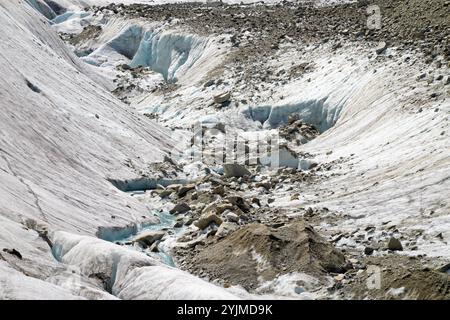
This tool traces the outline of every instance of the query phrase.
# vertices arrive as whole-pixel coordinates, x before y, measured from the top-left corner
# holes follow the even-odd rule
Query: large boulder
[[[183,202],[175,205],[169,212],[171,214],[182,214],[187,212],[191,210],[191,208],[187,203]]]
[[[196,265],[209,274],[228,281],[233,284],[243,286],[247,289],[257,288],[261,281],[271,281],[281,274],[285,274],[293,272],[302,272],[320,277],[329,272],[343,273],[351,267],[342,253],[322,237],[303,221],[299,221],[283,227],[275,229],[259,223],[252,223],[241,228],[214,243],[204,247],[195,256]]]
[[[195,184],[188,184],[181,186],[178,190],[178,194],[177,192],[178,197],[183,197],[190,191],[195,189]]]
[[[223,164],[224,173],[225,177],[237,177],[250,176],[251,172],[243,165],[234,163],[230,163],[228,164]]]
[[[165,233],[164,231],[153,231],[149,230],[149,231],[142,232],[142,233],[136,236],[133,240],[133,242],[137,242],[141,244],[146,246],[150,246],[157,241],[161,240],[164,237]]]
[[[402,251],[403,249],[403,247],[401,243],[397,238],[393,237],[391,237],[388,242],[387,247],[389,250],[396,251]]]
[[[208,227],[211,223],[215,223],[219,227],[223,222],[221,218],[212,210],[208,211],[201,215],[201,217],[193,224],[196,226],[200,229],[204,229]]]
[[[221,238],[228,236],[230,234],[239,228],[237,224],[236,223],[228,222],[223,222],[219,227],[215,235],[216,237]]]
[[[216,104],[221,104],[225,103],[229,101],[231,97],[231,92],[225,92],[214,96],[213,99]]]

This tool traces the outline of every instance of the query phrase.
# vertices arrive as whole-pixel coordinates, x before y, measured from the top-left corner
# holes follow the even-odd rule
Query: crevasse
[[[170,82],[176,82],[180,76],[186,73],[196,62],[203,54],[208,43],[208,39],[190,34],[180,33],[173,31],[165,31],[153,29],[137,24],[124,27],[118,36],[116,36],[100,47],[87,57],[83,59],[89,63],[98,66],[102,66],[103,62],[111,62],[111,57],[116,57],[115,59],[119,64],[120,56],[130,61],[129,63],[132,68],[141,66],[148,67],[152,70],[162,75],[165,81]]]
[[[164,79],[169,82],[177,82],[177,73],[184,73],[201,57],[208,40],[193,35],[179,34],[171,32],[161,32],[147,31],[144,35],[139,47],[131,62],[131,67],[143,66],[148,67],[157,72],[163,75]]]

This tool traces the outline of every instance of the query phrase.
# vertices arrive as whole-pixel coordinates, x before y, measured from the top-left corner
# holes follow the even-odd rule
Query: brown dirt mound
[[[438,300],[442,299],[446,300],[450,300],[450,275],[436,267],[440,263],[434,259],[423,259],[415,257],[411,257],[395,254],[392,254],[383,256],[367,258],[365,262],[368,266],[376,266],[380,268],[380,288],[370,288],[366,285],[370,277],[374,277],[372,272],[363,272],[359,275],[349,279],[349,282],[340,288],[342,293],[345,293],[342,298],[365,299],[392,299],[396,300],[401,299]],[[392,293],[397,289],[397,294]]]
[[[255,288],[261,280],[265,281],[274,279],[278,275],[293,272],[305,272],[319,277],[327,272],[344,272],[350,267],[343,254],[313,230],[312,227],[301,221],[276,229],[257,223],[252,223],[236,231],[229,236],[213,244],[206,246],[192,259],[198,271],[205,273],[214,278],[219,278],[227,281],[232,284],[241,285],[247,289]]]

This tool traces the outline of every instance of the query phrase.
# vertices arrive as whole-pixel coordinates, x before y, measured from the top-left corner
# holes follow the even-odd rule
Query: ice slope
[[[400,64],[388,63],[384,67],[378,68],[376,72],[366,76],[362,85],[349,96],[342,109],[342,113],[335,126],[315,140],[305,146],[304,150],[319,154],[317,161],[331,161],[343,157],[351,159],[348,163],[337,171],[338,175],[326,181],[326,188],[335,192],[326,197],[320,205],[340,210],[343,215],[349,215],[345,227],[352,231],[370,225],[378,226],[384,223],[397,226],[400,233],[410,233],[414,230],[421,230],[425,233],[417,239],[419,251],[430,255],[450,257],[450,253],[447,243],[450,238],[450,204],[448,200],[450,193],[450,151],[449,124],[450,103],[448,98],[435,100],[429,98],[433,90],[442,90],[442,87],[432,89],[417,83],[417,77],[422,69]],[[435,238],[441,232],[444,242]],[[328,150],[332,150],[332,155],[326,155]]]
[[[59,293],[59,298],[71,298],[74,294],[62,287],[57,290],[46,280],[54,273],[64,268],[53,257],[47,244],[34,229],[66,230],[75,233],[94,235],[100,226],[115,226],[134,225],[150,212],[144,205],[118,190],[108,182],[108,178],[128,179],[139,176],[153,162],[161,161],[172,145],[168,132],[152,122],[135,114],[118,101],[101,86],[102,80],[89,66],[79,61],[65,46],[43,17],[26,2],[1,1],[0,6],[0,20],[2,27],[0,38],[0,158],[0,249],[15,249],[20,252],[22,259],[12,254],[1,251],[0,296],[11,298],[18,297],[51,298]]]
[[[342,165],[333,165],[330,171],[323,174],[328,177],[315,188],[304,190],[298,207],[325,207],[339,212],[343,222],[333,226],[324,223],[323,228],[328,232],[354,232],[372,225],[382,230],[381,225],[396,226],[398,237],[407,234],[417,241],[418,250],[410,253],[416,254],[421,253],[449,258],[450,220],[450,156],[449,118],[450,108],[448,85],[435,80],[433,85],[426,84],[426,80],[418,81],[418,76],[427,71],[427,66],[419,60],[416,52],[400,53],[393,48],[385,56],[377,57],[370,48],[352,46],[330,54],[326,48],[316,48],[306,54],[316,67],[305,77],[280,88],[272,95],[275,99],[284,97],[270,105],[265,116],[265,126],[285,121],[286,114],[294,110],[305,120],[327,130],[316,139],[296,150],[314,154],[313,160],[322,163],[345,160]],[[448,74],[448,68],[429,72],[435,76]],[[292,209],[293,203],[280,201],[281,205]],[[437,92],[438,98],[431,98]],[[360,251],[365,248],[356,246]],[[278,196],[283,198],[283,191]],[[288,58],[294,60],[294,56]]]
[[[390,52],[395,58],[376,65],[364,58],[354,59],[354,50],[347,49],[333,55],[332,62],[314,58],[317,65],[322,66],[308,76],[308,81],[304,80],[284,87],[278,94],[288,98],[276,104],[279,108],[285,106],[300,105],[309,101],[322,101],[318,108],[300,115],[313,120],[319,115],[333,126],[314,140],[298,149],[316,155],[314,161],[325,163],[346,159],[345,163],[334,167],[317,189],[305,190],[301,206],[325,207],[338,211],[344,219],[335,227],[323,225],[328,232],[344,230],[350,232],[372,225],[378,228],[383,224],[396,226],[399,231],[397,235],[414,234],[414,230],[423,230],[423,235],[415,237],[419,248],[415,253],[424,253],[434,256],[450,257],[450,252],[447,244],[450,237],[450,204],[448,200],[450,193],[450,151],[449,123],[450,103],[444,86],[436,84],[433,89],[416,79],[427,68],[421,63],[409,64],[404,56],[398,56],[394,49]],[[429,99],[434,91],[443,92],[439,99]],[[363,57],[371,53],[360,47],[358,54]],[[316,192],[320,192],[319,202],[312,201]],[[442,232],[443,242],[435,237]],[[445,74],[445,69],[438,72]]]
[[[223,289],[211,284],[180,270],[166,266],[142,253],[98,239],[86,236],[79,236],[64,232],[57,232],[51,237],[56,246],[54,252],[57,259],[70,266],[74,267],[80,275],[90,277],[100,274],[108,279],[106,286],[116,296],[122,299],[156,300],[181,299],[237,299],[239,298]]]

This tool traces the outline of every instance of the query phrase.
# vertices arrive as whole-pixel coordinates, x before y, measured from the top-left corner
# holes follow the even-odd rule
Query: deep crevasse
[[[92,54],[84,58],[85,61],[96,66],[117,65],[124,62],[128,62],[132,68],[141,66],[148,67],[152,70],[162,75],[165,81],[170,82],[175,82],[193,66],[203,54],[209,42],[207,38],[180,32],[168,30],[161,30],[148,25],[134,24],[130,25],[126,24],[121,29],[118,34],[95,50]],[[105,26],[104,37],[107,37],[110,30],[112,31],[117,28],[117,24],[124,23],[121,21],[115,21],[112,24]]]

